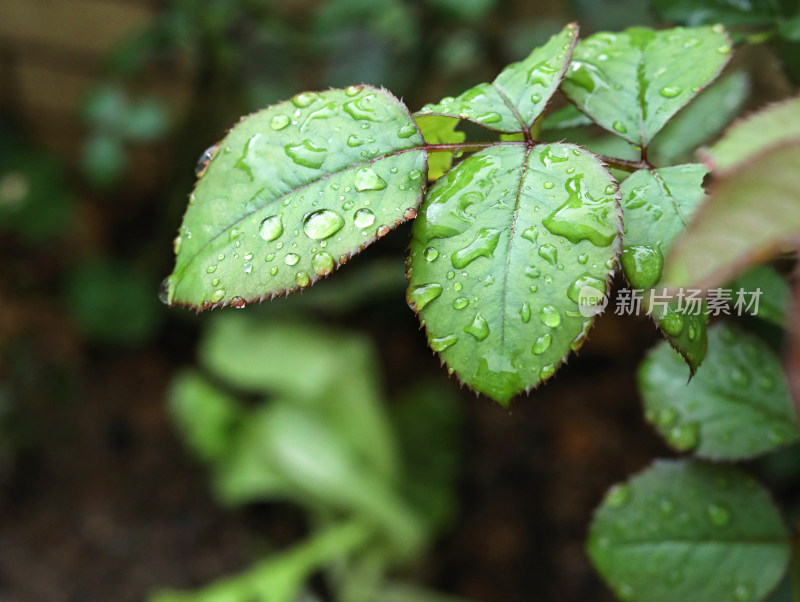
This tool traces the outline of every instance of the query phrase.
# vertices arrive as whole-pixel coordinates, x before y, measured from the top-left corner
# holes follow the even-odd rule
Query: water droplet
[[[711,503],[707,509],[707,513],[709,520],[714,527],[723,527],[728,525],[731,521],[732,516],[729,508],[724,503]]]
[[[416,180],[420,178],[421,176],[421,171],[416,169],[414,169],[409,172],[408,176],[411,181]]]
[[[417,132],[417,127],[413,123],[409,123],[399,129],[397,134],[399,138],[404,139],[410,138],[412,136]]]
[[[659,92],[662,97],[669,98],[675,98],[681,94],[682,88],[674,86],[666,86],[661,88]]]
[[[495,112],[488,112],[477,116],[475,119],[480,122],[485,123],[497,123],[501,121],[503,117],[499,113]]]
[[[534,266],[529,266],[525,268],[525,275],[530,278],[535,279],[541,277],[541,272],[538,267]]]
[[[206,268],[206,272],[210,274],[215,272],[217,269],[217,265],[210,265]]]
[[[455,276],[455,272],[451,270],[446,273],[446,277],[448,280],[452,280]]]
[[[382,190],[386,188],[387,184],[382,178],[369,167],[363,167],[356,172],[355,181],[356,191],[361,192],[369,190]]]
[[[629,485],[625,484],[619,484],[621,485],[616,485],[611,488],[606,495],[604,502],[607,506],[614,508],[618,508],[623,506],[629,502],[631,498],[631,490]]]
[[[587,263],[589,256],[585,253],[581,253],[580,255],[579,253],[577,260],[579,264],[583,265]]]
[[[387,225],[382,225],[377,228],[376,233],[376,238],[380,238],[384,236],[389,233],[390,229]]]
[[[458,341],[458,337],[455,335],[444,336],[446,337],[432,338],[430,341],[430,346],[433,351],[440,352],[452,346]]]
[[[661,319],[659,323],[661,327],[667,335],[675,337],[679,336],[683,330],[684,326],[684,320],[682,315],[676,311],[668,310],[665,316]]]
[[[284,261],[285,261],[286,265],[292,266],[297,264],[300,258],[300,256],[294,253],[288,253],[285,257]]]
[[[637,289],[648,289],[655,285],[660,279],[663,265],[663,257],[659,249],[648,245],[632,245],[624,248],[621,257],[621,265],[631,285]]]
[[[459,291],[462,290],[463,286],[460,282],[456,282],[455,284],[454,282],[453,288],[455,291]]]
[[[532,103],[537,104],[541,102],[542,98],[543,97],[539,94],[533,94],[531,97],[531,102],[534,102]]]
[[[520,314],[521,318],[524,323],[529,323],[531,315],[531,311],[530,306],[528,302],[524,302],[520,310]]]
[[[350,97],[357,96],[363,89],[363,85],[349,85],[345,90],[345,94]]]
[[[491,257],[497,246],[502,230],[491,228],[482,228],[473,240],[467,246],[452,254],[451,258],[451,262],[454,268],[459,269],[464,268],[479,257]]]
[[[182,237],[177,235],[173,241],[173,250],[175,255],[179,255],[182,244]]]
[[[170,293],[171,291],[171,283],[172,279],[170,275],[161,281],[159,288],[158,297],[160,302],[166,305],[171,305]]]
[[[316,274],[320,276],[325,276],[331,273],[334,268],[334,261],[331,255],[326,252],[319,252],[312,257],[312,266]]]
[[[270,127],[274,130],[279,131],[285,128],[289,125],[290,121],[289,117],[283,114],[276,114],[271,118],[270,123]]]
[[[547,364],[541,368],[539,375],[540,379],[543,380],[550,378],[555,372],[555,366],[552,364]]]
[[[225,290],[223,289],[219,289],[215,291],[211,295],[210,299],[212,303],[216,303],[220,301],[224,298],[225,294]]]
[[[344,111],[350,115],[354,120],[363,121],[376,121],[375,112],[368,105],[370,101],[375,97],[371,94],[343,104]]]
[[[303,219],[303,231],[309,237],[315,240],[321,240],[330,237],[341,229],[344,225],[344,218],[334,211],[328,209],[324,209],[308,213]]]
[[[407,220],[413,219],[417,217],[417,210],[414,208],[407,208],[404,212],[403,214],[403,218]]]
[[[302,288],[307,287],[310,283],[310,279],[308,274],[303,271],[296,272],[295,281],[298,286]]]
[[[546,181],[543,183],[543,187],[548,190],[554,188],[555,184],[551,181]]]
[[[551,164],[565,162],[569,160],[568,156],[565,156],[563,147],[554,145],[548,145],[540,154],[540,161],[545,167],[549,167]]]
[[[538,255],[543,259],[552,265],[555,265],[557,262],[557,249],[554,245],[550,244],[544,244],[539,247],[538,251]]]
[[[614,204],[605,198],[594,200],[589,194],[586,189],[582,174],[578,174],[566,180],[565,187],[569,195],[567,201],[549,216],[542,221],[545,226],[552,234],[563,236],[575,244],[585,239],[590,241],[594,245],[600,247],[609,246],[615,239],[617,235],[617,227],[612,221],[615,214]]]
[[[277,275],[278,271],[279,271],[277,267],[272,267],[270,270],[270,274],[273,276]]]
[[[220,281],[220,278],[216,277],[211,280],[211,285],[215,287],[219,285]]]
[[[667,437],[668,442],[676,449],[680,451],[689,451],[694,449],[700,444],[700,425],[696,422],[690,422],[675,426],[668,432]]]
[[[409,305],[414,311],[419,312],[429,303],[441,295],[443,289],[441,285],[436,283],[432,283],[416,287],[414,290],[410,290],[407,296],[407,300]]]
[[[610,195],[614,195],[617,191],[617,187],[613,185],[608,185],[605,189],[605,194]]]
[[[202,177],[207,170],[211,162],[219,151],[219,143],[206,149],[200,157],[196,165],[195,174],[198,178]]]
[[[480,313],[477,313],[474,318],[473,322],[471,324],[464,328],[464,331],[473,336],[479,341],[482,341],[486,339],[490,333],[490,330],[487,322]]]
[[[356,135],[354,134],[348,137],[347,141],[347,145],[350,147],[356,147],[360,146],[364,144],[363,140]]]
[[[613,122],[612,127],[616,132],[624,134],[627,133],[628,129],[622,121],[617,120]]]
[[[717,48],[717,52],[720,54],[727,54],[730,52],[731,48],[729,45],[725,44]]]
[[[533,226],[524,230],[521,235],[524,238],[535,244],[538,239],[538,230]]]
[[[434,247],[428,247],[424,252],[424,256],[427,261],[431,262],[437,259],[439,254],[438,250]]]
[[[322,166],[327,156],[327,149],[323,147],[317,147],[308,140],[304,140],[302,143],[294,145],[290,144],[284,146],[285,153],[292,159],[295,164],[313,169],[317,169]]]
[[[465,308],[468,306],[469,302],[468,298],[464,297],[460,297],[455,299],[453,303],[453,309],[460,310]]]
[[[268,242],[275,240],[282,235],[284,229],[283,227],[281,215],[274,215],[266,218],[261,222],[259,229],[259,236],[264,240]]]
[[[245,299],[239,296],[236,296],[232,298],[230,303],[231,307],[238,309],[243,309],[246,305]]]
[[[609,86],[605,73],[597,66],[577,60],[573,60],[568,71],[568,78],[570,82],[582,88],[590,93],[594,92],[596,87],[608,88]]]
[[[541,320],[547,327],[555,328],[559,326],[561,322],[561,316],[556,307],[549,304],[541,308],[540,315]]]
[[[299,108],[305,108],[309,106],[315,102],[319,98],[317,94],[313,92],[301,92],[292,97],[291,100],[294,105]]]
[[[546,351],[550,347],[552,340],[552,336],[548,333],[547,333],[539,337],[538,337],[533,346],[532,349],[533,354],[540,355]]]
[[[594,277],[589,274],[584,274],[576,279],[569,287],[567,293],[568,298],[580,305],[591,306],[600,304],[606,292],[606,281]]]

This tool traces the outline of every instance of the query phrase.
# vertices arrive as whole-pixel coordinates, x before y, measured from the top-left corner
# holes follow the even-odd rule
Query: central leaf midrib
[[[416,146],[408,148],[395,150],[390,153],[361,162],[353,164],[333,172],[327,173],[315,179],[298,186],[287,192],[276,197],[269,199],[263,204],[253,210],[248,212],[240,218],[224,227],[205,242],[183,266],[180,274],[184,274],[200,255],[220,237],[234,227],[240,224],[268,206],[302,190],[353,169],[372,164],[377,161],[413,151],[425,151],[424,146]],[[175,292],[176,296],[179,287],[183,280],[176,285]]]
[[[508,283],[510,271],[510,266],[511,252],[515,236],[517,219],[519,211],[524,179],[527,171],[528,161],[534,145],[528,144],[521,166],[519,187],[517,191],[510,229],[506,257],[506,263],[504,271],[503,278],[501,321],[501,347],[505,351],[505,332],[507,307],[508,287]]]

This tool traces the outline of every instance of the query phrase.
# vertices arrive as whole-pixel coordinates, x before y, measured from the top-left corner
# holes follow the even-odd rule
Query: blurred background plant
[[[689,159],[741,112],[794,92],[797,9],[792,2],[589,0],[537,3],[520,0],[58,0],[4,0],[0,13],[0,380],[0,599],[17,601],[126,600],[250,600],[266,588],[286,594],[269,600],[440,600],[427,587],[478,601],[612,599],[582,552],[587,520],[605,488],[669,451],[641,421],[634,369],[656,338],[649,324],[604,315],[583,351],[554,383],[505,411],[473,396],[442,376],[403,300],[403,259],[409,231],[403,227],[307,293],[247,310],[247,317],[167,311],[155,299],[159,281],[170,270],[171,245],[199,155],[241,115],[305,90],[363,82],[386,86],[413,109],[485,80],[574,19],[585,34],[637,25],[722,21],[737,30],[742,45],[727,73],[661,133],[651,153],[657,164]],[[624,158],[629,149],[585,121],[560,98],[543,129],[543,138],[579,140],[594,150]],[[777,458],[754,467],[785,502],[800,499],[794,479],[799,461],[794,445]],[[314,449],[291,442],[314,439]]]

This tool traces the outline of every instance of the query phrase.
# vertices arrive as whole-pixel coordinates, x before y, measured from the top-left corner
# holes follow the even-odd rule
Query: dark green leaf
[[[643,396],[647,419],[672,446],[680,451],[690,451],[702,458],[734,460],[748,458],[768,452],[798,439],[798,425],[779,358],[762,340],[740,330],[721,324],[709,328],[709,349],[703,369],[687,384],[689,372],[676,354],[664,344],[658,345],[639,370],[639,384]]]
[[[535,145],[509,143],[489,148],[466,159],[433,186],[413,228],[408,271],[410,283],[407,301],[419,313],[431,346],[464,383],[502,403],[550,377],[571,351],[581,346],[594,315],[604,308],[607,285],[619,248],[620,219],[617,190],[610,175],[592,154],[569,144]]]
[[[597,511],[590,529],[588,552],[596,568],[622,600],[633,602],[663,602],[760,601],[777,585],[785,571],[791,555],[790,539],[782,520],[767,492],[751,477],[737,469],[688,461],[657,461],[652,466],[629,481],[612,488]]]
[[[653,7],[657,15],[662,19],[691,26],[710,25],[721,23],[730,27],[738,26],[761,27],[773,24],[778,15],[774,0],[653,0]]]
[[[414,217],[426,183],[427,160],[420,132],[403,105],[387,92],[366,86],[352,86],[347,89],[305,93],[244,118],[209,154],[210,160],[193,193],[176,242],[176,266],[166,285],[166,302],[201,308],[246,304],[305,288],[337,267],[398,224]]]
[[[431,144],[450,144],[463,142],[466,137],[466,133],[454,130],[459,123],[459,119],[438,115],[416,115],[415,119],[418,126],[426,143]],[[429,181],[435,181],[451,168],[456,153],[452,151],[429,153],[428,177]]]

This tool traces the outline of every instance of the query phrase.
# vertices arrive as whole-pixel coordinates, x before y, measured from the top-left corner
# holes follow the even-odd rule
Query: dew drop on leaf
[[[285,256],[284,260],[286,264],[287,265],[292,266],[297,264],[300,258],[297,254],[293,253],[289,253]]]
[[[225,294],[225,290],[223,289],[216,289],[212,294],[210,298],[210,299],[212,303],[216,303],[220,301],[224,298]]]
[[[303,220],[303,231],[309,237],[315,240],[322,240],[328,238],[340,230],[344,225],[344,218],[336,212],[328,209],[324,209],[308,213]]]
[[[284,129],[288,126],[290,122],[290,118],[283,114],[276,114],[271,118],[270,123],[270,127],[274,130],[279,131]]]
[[[540,318],[543,324],[549,327],[554,328],[558,327],[561,322],[561,316],[556,307],[549,304],[542,307],[540,311]]]
[[[285,145],[284,149],[286,154],[290,157],[295,164],[308,168],[317,169],[322,166],[327,156],[327,148],[316,146],[306,139],[299,144],[294,145],[290,144]]]
[[[319,252],[312,257],[312,266],[316,274],[320,276],[325,276],[331,273],[334,268],[334,261],[332,256],[326,252]]]
[[[481,341],[485,340],[490,335],[490,330],[487,322],[483,316],[479,313],[477,313],[474,318],[472,323],[465,327],[464,331],[473,336],[476,340]]]
[[[295,277],[295,281],[298,286],[302,288],[306,287],[310,284],[310,279],[307,273],[303,271],[298,271]]]
[[[557,250],[555,246],[550,244],[544,244],[539,247],[538,251],[538,255],[543,259],[552,265],[555,265],[557,262]]]
[[[266,218],[261,222],[259,229],[259,236],[264,240],[268,242],[275,240],[282,235],[284,229],[283,227],[281,215],[274,215]]]
[[[362,192],[370,190],[382,190],[386,188],[387,184],[382,178],[369,167],[363,167],[356,172],[355,181],[355,187],[358,192]]]
[[[549,348],[552,341],[552,337],[549,333],[545,333],[545,334],[537,338],[533,346],[532,351],[535,355],[540,355],[546,351]]]
[[[408,301],[413,310],[418,312],[424,308],[429,303],[440,296],[443,289],[441,285],[437,283],[432,283],[417,287],[408,293]]]
[[[451,257],[451,261],[454,268],[459,269],[463,269],[479,257],[490,258],[497,247],[501,230],[492,228],[482,228],[470,244],[465,247],[455,252]]]
[[[682,90],[681,88],[674,86],[666,86],[661,88],[659,92],[662,97],[669,98],[675,98],[681,94]]]

